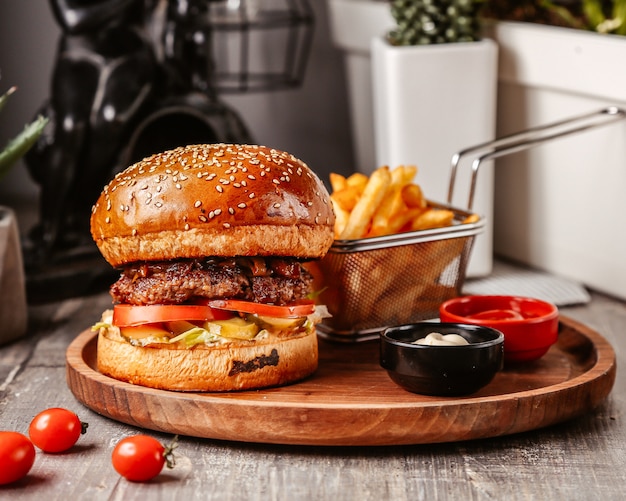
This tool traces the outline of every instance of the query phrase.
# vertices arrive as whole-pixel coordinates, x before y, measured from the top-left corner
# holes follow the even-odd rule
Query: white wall
[[[238,111],[258,143],[289,151],[303,160],[326,182],[331,171],[347,173],[353,170],[353,161],[342,56],[330,39],[326,1],[311,0],[316,19],[313,46],[303,85],[297,89],[277,92],[227,96],[223,99]],[[34,115],[49,93],[50,78],[60,31],[54,20],[49,4],[44,0],[0,0],[0,92],[4,92],[12,85],[18,86],[18,91],[0,114],[0,145],[4,146]],[[17,209],[22,230],[29,227],[36,216],[38,188],[31,180],[24,166],[21,162],[0,184],[0,203]],[[268,126],[268,116],[272,121]]]

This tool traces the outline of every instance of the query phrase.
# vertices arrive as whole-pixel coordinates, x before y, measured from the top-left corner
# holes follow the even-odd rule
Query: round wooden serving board
[[[429,397],[410,393],[395,385],[378,363],[378,343],[336,344],[320,339],[320,363],[317,372],[308,379],[293,385],[256,391],[221,393],[179,393],[140,387],[112,379],[101,374],[95,368],[97,339],[95,333],[86,330],[72,342],[67,351],[67,383],[76,398],[95,412],[116,420],[147,429],[181,435],[246,442],[336,446],[353,445],[364,446],[450,442],[512,434],[546,426],[572,418],[594,409],[608,396],[614,384],[616,372],[615,355],[611,346],[602,336],[583,325],[561,316],[559,340],[541,360],[523,365],[511,366],[498,373],[492,382],[475,395],[459,398]]]

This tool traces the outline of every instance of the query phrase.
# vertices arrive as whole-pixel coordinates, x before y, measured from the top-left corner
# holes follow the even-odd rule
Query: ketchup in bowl
[[[452,322],[486,326],[499,330],[504,334],[504,356],[506,362],[531,361],[542,357],[557,340],[558,336],[558,310],[556,306],[549,302],[533,298],[514,296],[475,295],[459,297],[447,301],[440,306],[440,318],[442,322]]]

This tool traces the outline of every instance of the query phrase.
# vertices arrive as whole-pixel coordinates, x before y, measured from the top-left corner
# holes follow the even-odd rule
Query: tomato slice
[[[234,315],[221,309],[216,309],[206,305],[140,305],[119,304],[114,305],[113,316],[113,325],[120,327],[126,327],[152,323],[157,323],[183,320],[194,321],[221,320],[230,318]]]
[[[207,302],[211,308],[232,311],[255,314],[272,317],[283,318],[303,317],[314,313],[315,309],[315,303],[311,300],[304,300],[293,304],[282,306],[272,305],[239,300],[229,299],[231,300],[214,300]]]

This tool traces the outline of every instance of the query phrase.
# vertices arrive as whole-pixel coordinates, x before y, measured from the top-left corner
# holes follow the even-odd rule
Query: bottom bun
[[[257,342],[239,343],[184,349],[160,345],[156,347],[133,346],[112,330],[102,328],[98,336],[97,367],[102,374],[130,383],[158,389],[182,391],[223,391],[255,389],[292,383],[308,376],[317,369],[318,361],[317,337],[315,330],[292,337],[261,340]]]

